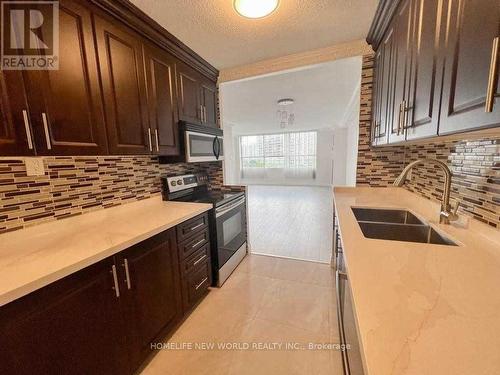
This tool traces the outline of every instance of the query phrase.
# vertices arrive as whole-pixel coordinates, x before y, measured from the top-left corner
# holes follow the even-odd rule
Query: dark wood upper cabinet
[[[411,10],[411,0],[404,0],[401,4],[395,16],[393,33],[394,37],[394,43],[393,60],[392,65],[393,67],[391,80],[394,87],[389,108],[392,112],[388,130],[388,142],[393,143],[400,142],[405,140],[405,125],[407,117],[406,111],[409,92],[409,76],[411,68],[410,41],[412,29]]]
[[[177,67],[178,99],[179,115],[180,120],[186,121],[192,123],[208,126],[217,127],[217,90],[215,82],[209,80],[203,77],[185,64],[179,64]]]
[[[121,253],[117,260],[122,274],[120,289],[124,291],[123,295],[125,299],[128,339],[129,355],[132,372],[136,370],[152,350],[151,343],[162,340],[163,336],[175,326],[182,316],[182,302],[180,290],[179,268],[175,229],[171,229],[147,240]]]
[[[202,120],[203,124],[208,126],[217,127],[217,89],[215,83],[207,80],[204,80],[201,85],[202,111]]]
[[[32,375],[55,374],[86,374],[119,375],[126,373],[126,356],[122,355],[126,349],[120,315],[120,300],[113,289],[112,261],[106,260],[67,277],[38,291],[0,308],[0,335],[2,339],[2,348],[0,352],[0,373],[5,374]]]
[[[176,84],[176,59],[168,53],[148,44],[144,46],[145,66],[147,83],[149,114],[151,130],[154,138],[153,143],[154,152],[163,155],[179,155],[180,151],[177,107]]]
[[[442,1],[426,0],[414,0],[413,18],[414,22],[413,37],[411,41],[412,65],[410,79],[410,95],[407,104],[407,120],[406,127],[408,140],[428,137],[437,135],[438,127],[440,98],[441,96],[440,87],[442,76],[442,69],[439,69],[439,51],[438,44],[442,36],[443,24],[443,12]]]
[[[35,151],[35,146],[33,140],[29,109],[26,94],[23,75],[21,71],[0,71],[0,156],[11,155],[34,155]]]
[[[109,149],[111,154],[147,154],[153,152],[153,141],[149,126],[146,92],[146,86],[141,37],[132,30],[123,25],[100,16],[95,16],[95,29],[104,98]]]
[[[474,128],[480,128],[500,125],[500,105],[498,79],[500,59],[498,46],[493,52],[494,39],[500,37],[500,7],[497,1],[486,0],[446,0],[445,5],[447,32],[445,39],[448,43],[443,47],[445,59],[441,115],[439,127],[439,134],[445,134],[462,131]],[[490,76],[493,83],[491,90],[494,101],[492,112],[485,112]],[[492,65],[492,54],[497,54],[497,66]]]
[[[500,60],[500,7],[489,0],[403,0],[397,1],[381,0],[367,40],[375,49],[375,87],[374,91],[372,145],[383,144],[384,129],[389,129],[388,143],[393,143],[490,127],[500,126],[499,80]],[[385,88],[386,82],[394,89],[393,93]],[[392,99],[386,100],[386,90]]]
[[[199,74],[185,64],[178,64],[177,69],[178,97],[179,119],[182,120],[193,123],[197,123],[201,124],[202,120],[202,108],[200,86],[200,78]]]
[[[58,70],[34,71],[29,73],[31,116],[34,127],[37,155],[84,155],[107,154],[107,143],[101,93],[99,86],[98,71],[92,27],[91,10],[71,0],[62,0],[59,7],[59,31],[60,45]]]

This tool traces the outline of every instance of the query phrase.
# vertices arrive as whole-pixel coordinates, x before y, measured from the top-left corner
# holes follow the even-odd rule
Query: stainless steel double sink
[[[455,242],[439,233],[436,230],[407,210],[399,209],[357,208],[353,207],[352,210],[361,229],[365,238],[399,241],[435,244],[453,246],[458,246]]]

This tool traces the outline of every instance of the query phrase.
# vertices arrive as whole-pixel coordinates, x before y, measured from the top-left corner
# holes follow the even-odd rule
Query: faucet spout
[[[438,166],[444,173],[445,177],[443,194],[442,198],[440,218],[440,223],[448,224],[452,221],[459,219],[456,213],[458,209],[458,202],[456,208],[452,211],[450,204],[451,183],[452,175],[451,171],[446,164],[438,160],[425,158],[426,159],[419,159],[407,165],[399,176],[398,176],[393,185],[399,187],[403,186],[408,174],[415,166],[419,165],[423,165],[430,164]]]

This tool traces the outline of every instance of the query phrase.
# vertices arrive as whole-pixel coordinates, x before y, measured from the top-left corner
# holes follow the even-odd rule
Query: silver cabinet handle
[[[489,113],[493,111],[495,93],[498,69],[498,58],[500,46],[500,36],[493,39],[493,43],[491,59],[488,83],[485,108],[485,112]]]
[[[406,100],[403,100],[403,123],[402,130],[406,129],[408,126],[408,104]]]
[[[155,129],[155,139],[157,152],[160,152],[159,144],[159,140],[158,129]]]
[[[195,288],[195,290],[198,290],[208,279],[208,277],[204,278]]]
[[[120,292],[119,287],[117,274],[116,267],[114,264],[112,267],[112,271],[111,271],[113,275],[114,287],[111,289],[115,290],[116,297],[119,298],[120,296]]]
[[[22,111],[25,128],[25,130],[27,138],[28,146],[30,150],[33,150],[33,144],[31,131],[29,123],[27,111],[25,110]]]
[[[47,148],[49,150],[53,149],[52,148],[49,131],[48,124],[47,116],[46,113],[42,113],[42,118],[44,129],[45,136],[46,140]]]
[[[152,139],[151,128],[148,128],[148,133],[149,147],[149,151],[152,152],[153,150],[152,143]]]
[[[128,263],[128,259],[125,258],[124,260],[124,264],[123,265],[125,269],[126,278],[127,288],[129,291],[131,288],[131,284],[129,270]]]
[[[201,257],[193,263],[193,266],[195,266],[201,262],[208,257],[205,255],[204,255]]]
[[[191,228],[190,227],[190,231],[193,231],[200,227],[204,225],[204,222],[201,223]]]
[[[206,240],[204,239],[203,239],[199,241],[193,245],[192,244],[192,248],[194,248],[201,244]]]
[[[203,119],[203,105],[200,104],[200,118],[202,123],[204,122]]]
[[[399,112],[399,119],[397,129],[397,134],[399,137],[400,133],[400,130],[402,126],[403,116],[403,102],[400,103]]]

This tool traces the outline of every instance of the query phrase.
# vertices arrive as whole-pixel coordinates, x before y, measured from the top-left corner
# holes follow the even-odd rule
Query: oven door
[[[218,267],[220,269],[240,248],[246,241],[247,236],[246,223],[246,214],[245,195],[239,198],[222,206],[217,208],[215,212],[216,216],[217,238],[217,245]]]
[[[185,140],[186,162],[201,162],[222,160],[224,159],[223,146],[223,137],[215,135],[196,132],[186,131],[185,134]]]

